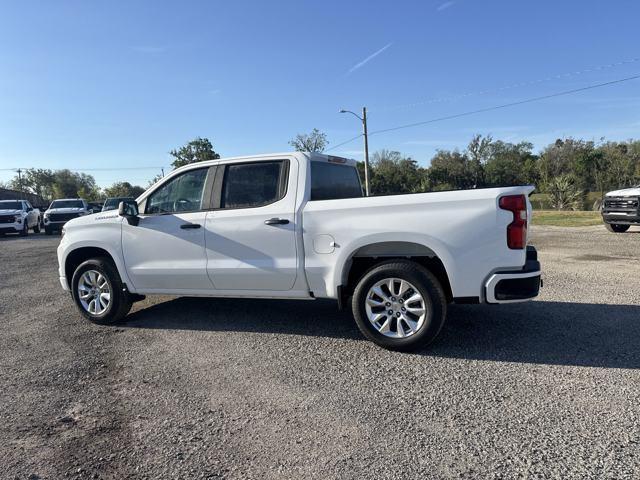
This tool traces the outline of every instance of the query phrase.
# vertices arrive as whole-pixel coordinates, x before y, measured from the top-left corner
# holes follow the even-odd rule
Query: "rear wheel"
[[[38,221],[34,227],[33,228],[33,232],[37,234],[40,233],[41,229],[40,228],[40,222],[38,219]]]
[[[52,233],[51,229],[50,229],[46,227],[45,228],[45,234],[47,235],[51,235]]]
[[[352,310],[358,327],[366,338],[385,348],[397,350],[411,350],[428,345],[437,337],[445,321],[447,303],[445,294],[438,280],[428,270],[411,261],[394,260],[377,265],[367,272],[358,283],[353,296]]]
[[[109,259],[101,257],[85,261],[78,267],[73,275],[71,288],[74,301],[81,314],[90,321],[99,324],[114,324],[124,318],[131,308],[132,303],[115,267]]]
[[[611,232],[618,233],[623,233],[627,231],[630,227],[630,225],[614,224],[607,224],[609,223],[605,224],[606,228]]]

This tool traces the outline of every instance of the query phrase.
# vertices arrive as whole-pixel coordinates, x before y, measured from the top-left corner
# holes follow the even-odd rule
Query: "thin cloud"
[[[452,6],[455,4],[455,1],[447,1],[438,6],[436,10],[439,12],[443,11]]]
[[[387,49],[393,44],[389,43],[377,51],[367,57],[363,60],[356,64],[348,70],[347,75],[351,74],[352,73],[362,67],[370,61],[379,55]]]

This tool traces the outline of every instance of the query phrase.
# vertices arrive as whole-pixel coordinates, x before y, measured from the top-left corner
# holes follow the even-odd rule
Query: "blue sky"
[[[315,1],[90,1],[0,1],[0,168],[31,167],[86,169],[123,167],[120,171],[91,171],[102,187],[120,179],[144,185],[157,171],[123,168],[170,165],[168,151],[199,135],[210,138],[216,150],[226,156],[290,150],[288,139],[316,127],[327,133],[331,146],[357,135],[361,127],[355,118],[337,113],[339,109],[369,107],[371,131],[486,107],[640,74],[640,1],[587,1],[441,0],[377,2]],[[561,136],[616,139],[640,138],[640,79],[569,96],[372,136],[369,149],[396,149],[426,165],[437,148],[463,147],[475,132],[510,141],[531,140],[539,148]],[[357,140],[330,152],[361,159],[361,141]],[[0,180],[8,180],[13,172],[0,170]]]

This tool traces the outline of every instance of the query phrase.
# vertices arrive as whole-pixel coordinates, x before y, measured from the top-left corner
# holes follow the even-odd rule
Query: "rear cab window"
[[[354,166],[320,161],[311,161],[311,201],[318,200],[326,200],[352,198],[358,198],[363,196],[362,188],[357,169]]]

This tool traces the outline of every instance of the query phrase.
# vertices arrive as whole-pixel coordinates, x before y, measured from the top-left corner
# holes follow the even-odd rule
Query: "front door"
[[[210,190],[206,188],[209,168],[202,168],[188,171],[169,180],[153,192],[142,204],[138,225],[132,225],[125,219],[122,224],[122,239],[123,251],[127,273],[137,291],[144,292],[170,292],[211,290],[213,286],[207,274],[205,244],[205,224],[208,202],[207,194]]]
[[[296,280],[298,261],[296,245],[295,202],[298,170],[295,160],[264,160],[222,165],[218,168],[218,176],[214,193],[214,210],[208,213],[206,221],[206,234],[207,270],[216,290],[269,291],[279,292],[291,290]]]

